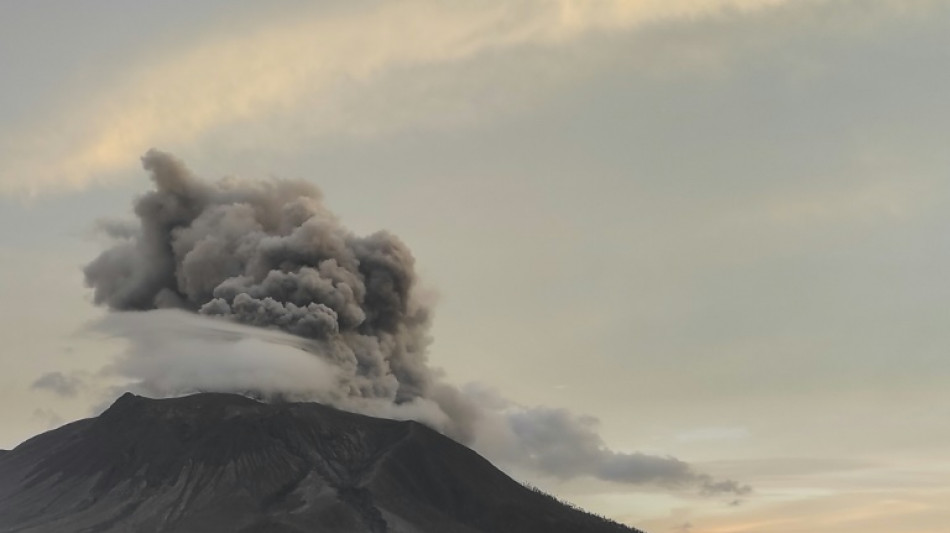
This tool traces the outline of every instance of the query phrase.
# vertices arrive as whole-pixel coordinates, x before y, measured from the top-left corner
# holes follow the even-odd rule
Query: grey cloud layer
[[[32,383],[31,388],[41,390],[48,390],[62,397],[74,397],[80,390],[83,386],[83,381],[78,375],[67,375],[58,371],[54,371],[43,374]]]
[[[531,464],[539,470],[566,479],[584,475],[588,475],[607,481],[635,484],[653,484],[674,488],[697,487],[705,494],[731,493],[740,495],[750,493],[752,488],[732,480],[715,480],[709,475],[696,472],[689,464],[673,457],[651,455],[640,453],[623,453],[610,450],[596,431],[597,420],[588,416],[578,416],[564,409],[536,407],[516,410],[508,416],[510,427],[515,435],[523,461]]]

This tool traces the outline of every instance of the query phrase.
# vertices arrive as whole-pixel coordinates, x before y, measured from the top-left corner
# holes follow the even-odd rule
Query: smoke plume
[[[139,232],[130,234],[126,228],[110,228],[120,242],[85,267],[86,282],[95,289],[95,302],[119,310],[181,308],[207,315],[226,317],[245,324],[281,330],[311,340],[313,350],[343,370],[348,394],[405,403],[430,391],[431,381],[425,355],[430,311],[416,296],[412,253],[397,237],[382,231],[363,238],[350,233],[322,204],[319,190],[303,181],[246,182],[233,179],[210,184],[196,178],[171,155],[152,150],[143,157],[143,166],[151,173],[156,189],[139,198],[134,207],[140,222]]]
[[[491,451],[499,460],[514,465],[525,466],[563,480],[587,476],[610,482],[639,485],[648,484],[674,489],[695,488],[707,495],[726,493],[741,495],[750,493],[752,488],[732,480],[717,480],[707,474],[698,472],[689,464],[674,457],[651,455],[638,452],[624,453],[609,449],[597,432],[598,419],[590,416],[579,416],[565,409],[545,407],[525,407],[508,401],[493,391],[475,387],[467,387],[467,396],[485,408],[476,443]]]
[[[135,201],[136,224],[103,223],[100,227],[115,243],[84,268],[96,302],[118,311],[149,311],[114,314],[99,323],[98,330],[130,339],[130,349],[110,370],[133,381],[130,387],[154,397],[204,391],[236,392],[267,398],[312,399],[357,412],[422,421],[460,441],[476,445],[487,455],[510,459],[560,478],[591,476],[608,481],[697,487],[706,492],[746,493],[749,488],[696,473],[687,464],[673,458],[613,452],[606,447],[588,419],[555,409],[524,409],[498,398],[462,391],[440,380],[427,361],[431,309],[420,295],[412,253],[399,239],[383,230],[365,237],[353,234],[323,205],[320,191],[308,182],[288,180],[250,181],[227,179],[212,183],[199,179],[171,155],[153,150],[141,158],[156,187]],[[35,386],[68,392],[77,385],[57,376],[45,376]]]
[[[47,390],[52,392],[61,397],[75,397],[83,385],[83,381],[78,375],[67,375],[58,371],[52,371],[44,374],[37,379],[32,383],[31,388],[41,390]]]

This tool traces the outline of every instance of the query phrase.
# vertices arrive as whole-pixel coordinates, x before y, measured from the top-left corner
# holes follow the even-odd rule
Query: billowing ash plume
[[[139,231],[103,253],[85,268],[86,281],[95,289],[95,301],[118,310],[142,310],[173,307],[188,309],[202,314],[224,316],[246,324],[275,328],[315,341],[320,353],[350,371],[347,384],[352,395],[407,401],[425,394],[431,383],[424,353],[428,344],[429,310],[416,298],[413,258],[407,247],[394,236],[383,231],[363,238],[350,233],[322,204],[320,192],[307,182],[274,180],[266,182],[226,180],[211,184],[199,180],[170,155],[152,150],[143,157],[144,167],[151,172],[157,189],[140,198],[134,207],[141,224]],[[125,228],[113,228],[114,236],[129,235]]]
[[[715,481],[673,458],[611,452],[586,420],[562,410],[519,407],[503,399],[472,391],[463,392],[441,381],[427,363],[430,310],[419,294],[412,253],[397,237],[383,231],[364,237],[350,233],[322,203],[319,190],[307,182],[287,180],[256,182],[226,179],[211,184],[197,178],[170,155],[152,149],[142,159],[156,186],[134,203],[138,224],[103,223],[100,228],[116,242],[85,268],[86,281],[94,290],[95,302],[120,311],[160,310],[147,313],[119,313],[99,324],[99,330],[129,338],[133,346],[110,370],[134,381],[133,388],[155,397],[209,390],[322,401],[346,409],[382,416],[418,419],[463,442],[474,443],[483,453],[563,478],[587,475],[608,481],[697,487],[706,492],[746,493],[749,489],[731,481]],[[34,386],[68,393],[78,386],[61,375],[47,375]]]

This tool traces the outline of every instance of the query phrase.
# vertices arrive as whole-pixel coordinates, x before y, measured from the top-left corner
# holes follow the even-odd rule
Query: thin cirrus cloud
[[[90,92],[94,96],[79,103],[64,97],[49,121],[30,125],[0,142],[0,191],[26,193],[80,188],[108,174],[134,166],[138,155],[151,146],[180,147],[199,141],[215,129],[272,115],[307,116],[305,126],[309,132],[347,134],[347,120],[334,111],[351,88],[369,89],[386,73],[401,69],[436,68],[464,61],[486,52],[526,46],[548,47],[567,44],[590,32],[628,30],[655,22],[698,18],[725,13],[741,13],[780,4],[785,0],[606,0],[600,1],[564,0],[557,2],[521,0],[515,2],[450,4],[421,1],[382,4],[372,10],[349,10],[322,16],[273,17],[250,32],[212,32],[197,41],[121,69],[109,79],[96,81]],[[425,108],[400,114],[396,121],[412,123]]]

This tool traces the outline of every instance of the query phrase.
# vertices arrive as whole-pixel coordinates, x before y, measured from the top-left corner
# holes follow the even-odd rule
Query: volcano
[[[8,451],[0,451],[0,533],[112,533],[235,533],[496,533],[630,533],[639,531],[593,515],[519,484],[470,449],[417,422],[382,419],[341,411],[315,403],[264,403],[234,394],[203,393],[174,399],[150,399],[126,393],[98,417],[77,421],[37,436]]]

